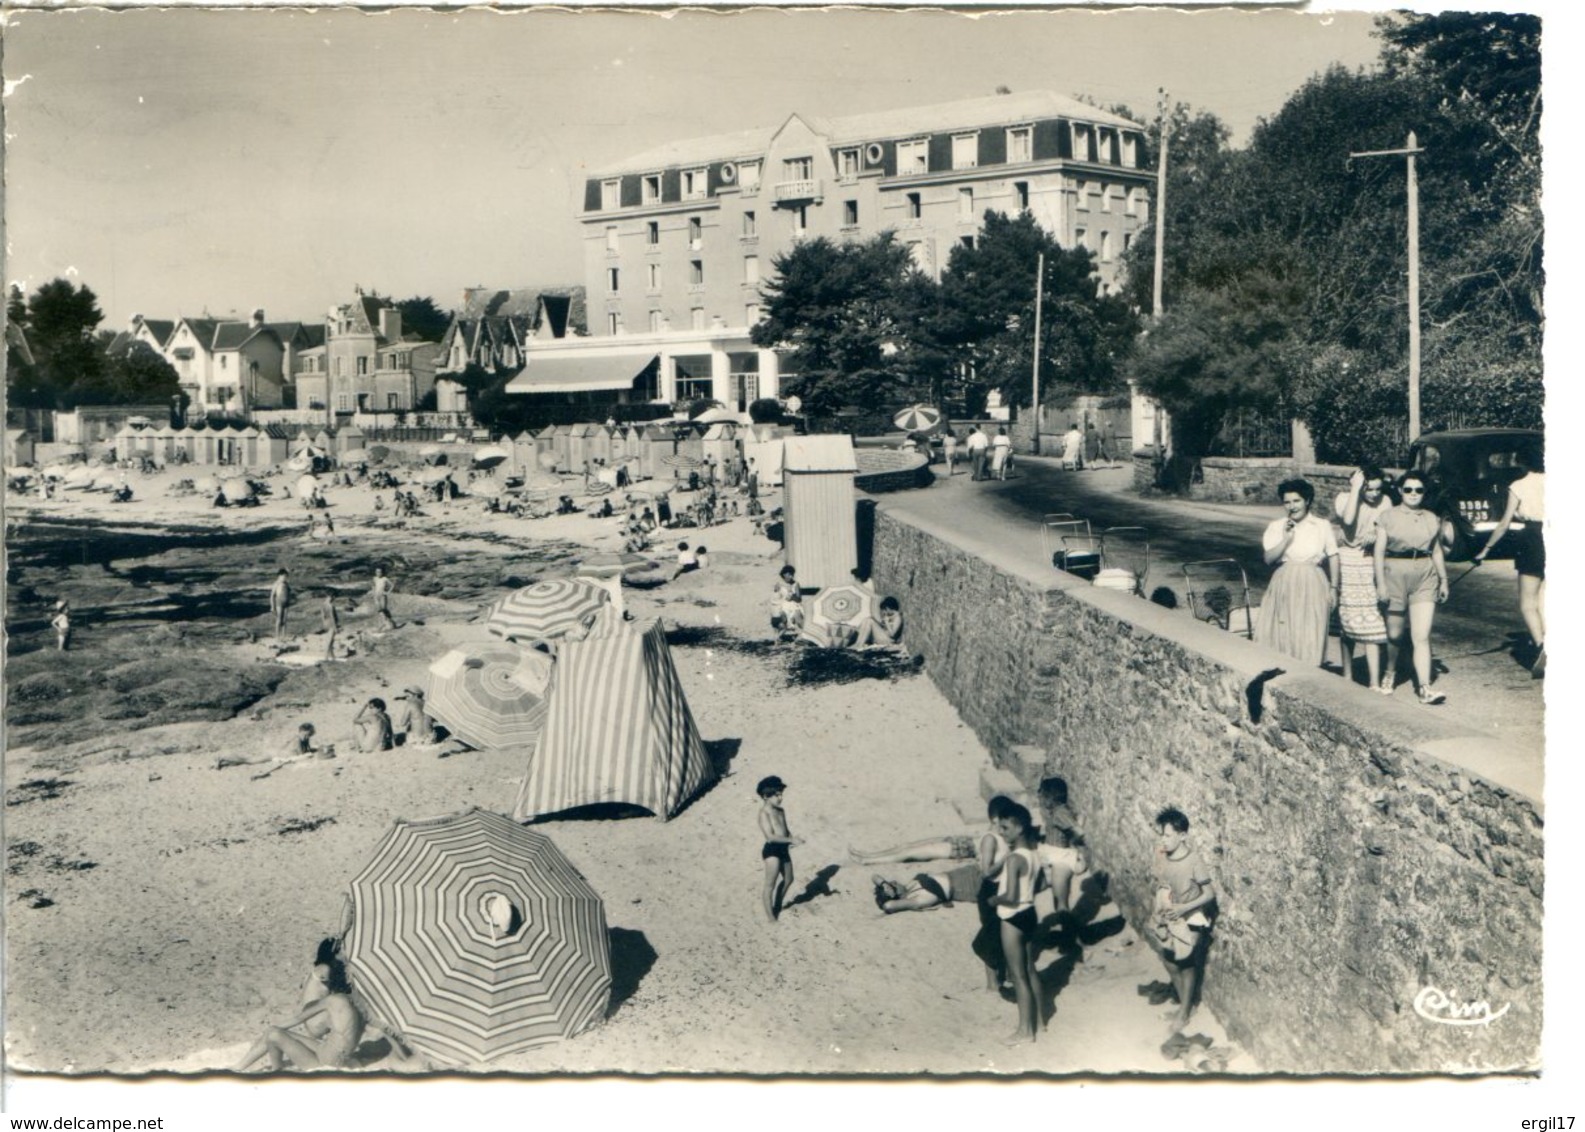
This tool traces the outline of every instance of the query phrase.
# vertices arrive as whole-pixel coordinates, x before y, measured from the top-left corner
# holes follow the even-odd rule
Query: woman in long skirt
[[[1256,626],[1256,640],[1316,667],[1324,657],[1330,614],[1335,598],[1337,547],[1331,524],[1310,513],[1315,491],[1308,482],[1297,478],[1278,485],[1285,516],[1272,522],[1263,533],[1265,563],[1277,566],[1263,599]]]
[[[1382,657],[1387,641],[1386,627],[1376,593],[1373,553],[1379,516],[1393,506],[1386,494],[1386,475],[1376,466],[1366,466],[1352,473],[1348,490],[1338,495],[1334,505],[1337,527],[1339,593],[1338,610],[1344,659],[1344,679],[1353,679],[1355,645],[1364,653],[1368,676],[1367,686],[1373,690],[1379,688]]]

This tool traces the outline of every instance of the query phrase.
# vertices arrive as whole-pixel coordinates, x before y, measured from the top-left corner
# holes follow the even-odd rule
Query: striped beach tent
[[[659,620],[640,628],[614,619],[596,629],[587,641],[563,642],[558,649],[557,682],[540,737],[521,784],[513,812],[519,821],[595,803],[626,803],[642,807],[666,821],[716,775],[693,718]]]
[[[457,815],[425,821],[396,821],[366,867],[351,881],[352,919],[345,945],[352,990],[370,1014],[434,1060],[455,1066],[481,1063],[570,1037],[601,1021],[608,1008],[612,983],[609,936],[601,898],[548,836],[477,808]]]

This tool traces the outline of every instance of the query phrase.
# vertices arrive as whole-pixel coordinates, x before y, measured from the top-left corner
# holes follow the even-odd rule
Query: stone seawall
[[[872,563],[877,590],[901,598],[911,648],[925,656],[928,674],[990,750],[1032,790],[1053,777],[1066,783],[1069,807],[1131,922],[1140,927],[1149,904],[1153,814],[1169,803],[1185,810],[1222,895],[1203,998],[1267,1071],[1300,1073],[1471,1072],[1534,1068],[1541,1030],[1542,827],[1540,769],[1517,764],[1483,737],[1449,725],[1417,705],[1380,701],[1322,671],[1283,671],[1290,659],[1168,610],[1061,575],[994,567],[995,551],[887,514],[882,500],[874,517]],[[1495,1019],[1479,1023],[1481,1002]]]

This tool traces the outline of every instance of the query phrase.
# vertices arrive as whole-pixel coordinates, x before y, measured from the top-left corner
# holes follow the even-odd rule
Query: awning
[[[531,358],[525,369],[504,387],[507,393],[567,393],[611,389],[630,389],[637,380],[659,364],[659,354],[644,352],[625,355],[594,357]]]

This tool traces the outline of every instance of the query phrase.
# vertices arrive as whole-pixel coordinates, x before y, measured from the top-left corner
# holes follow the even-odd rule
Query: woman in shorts
[[[1441,536],[1441,521],[1427,502],[1428,484],[1421,472],[1409,471],[1397,484],[1402,503],[1382,513],[1377,520],[1378,535],[1373,552],[1378,601],[1385,607],[1389,644],[1387,665],[1379,690],[1388,696],[1394,692],[1401,644],[1406,628],[1410,638],[1417,693],[1421,703],[1429,705],[1444,703],[1446,696],[1432,688],[1432,661],[1430,639],[1436,605],[1448,597],[1448,582]]]

